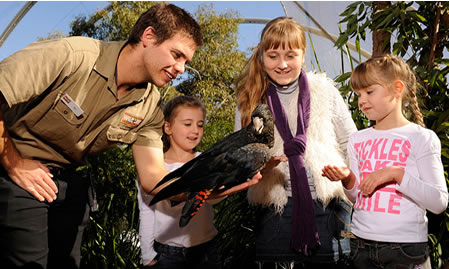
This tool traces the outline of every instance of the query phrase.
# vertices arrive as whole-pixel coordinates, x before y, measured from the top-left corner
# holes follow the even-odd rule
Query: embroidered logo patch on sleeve
[[[139,117],[135,116],[132,115],[126,112],[125,112],[123,117],[121,121],[123,123],[131,127],[136,127],[141,123],[143,119]]]

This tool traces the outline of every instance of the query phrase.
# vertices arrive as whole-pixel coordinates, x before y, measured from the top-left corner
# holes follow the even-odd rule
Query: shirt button
[[[63,111],[64,114],[68,114],[68,111],[66,110]]]

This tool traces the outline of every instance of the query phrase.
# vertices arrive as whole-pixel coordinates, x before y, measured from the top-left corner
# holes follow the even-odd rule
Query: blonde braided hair
[[[423,117],[417,99],[417,94],[418,84],[416,80],[416,76],[407,63],[397,56],[389,54],[382,55],[373,57],[362,63],[355,68],[351,76],[350,83],[352,89],[355,90],[363,89],[376,84],[380,85],[391,90],[393,81],[399,80],[403,82],[405,87],[402,97],[402,111],[407,119],[420,125],[425,127]]]

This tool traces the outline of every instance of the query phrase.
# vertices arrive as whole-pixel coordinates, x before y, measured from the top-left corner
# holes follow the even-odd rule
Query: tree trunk
[[[429,72],[432,68],[434,63],[435,54],[435,51],[437,46],[439,30],[441,10],[442,6],[440,2],[436,2],[435,7],[435,15],[434,20],[431,31],[431,42],[429,60],[428,59],[427,69]]]
[[[385,31],[382,29],[377,29],[379,30],[374,30],[372,35],[373,45],[373,51],[372,56],[376,56],[384,54],[391,53],[391,43],[390,41],[391,35],[389,32]],[[374,19],[377,15],[377,13],[391,6],[391,2],[389,1],[374,1],[373,4],[373,9]],[[384,41],[385,43],[387,39],[389,41],[388,42],[385,47],[383,47]]]
[[[443,10],[441,16],[439,28],[444,32],[440,31],[438,33],[437,44],[435,52],[435,58],[443,58],[443,52],[445,47],[443,42],[447,37],[444,31],[444,30],[448,28],[449,26],[449,10],[446,5],[446,7],[442,6]]]

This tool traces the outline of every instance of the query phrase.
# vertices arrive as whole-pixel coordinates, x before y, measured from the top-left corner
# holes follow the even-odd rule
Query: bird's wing
[[[227,162],[232,165],[228,166],[227,171],[220,172],[216,171],[210,175],[209,180],[218,181],[215,187],[211,189],[205,189],[201,191],[188,194],[188,199],[183,208],[181,217],[179,222],[179,226],[182,227],[186,226],[192,217],[194,217],[210,194],[214,190],[222,186],[226,189],[239,184],[252,176],[263,168],[269,158],[269,147],[263,144],[250,144],[237,150],[230,154],[226,155]]]
[[[269,158],[269,149],[266,145],[258,143],[253,143],[240,148],[234,151],[221,154],[212,160],[205,160],[199,163],[194,169],[183,175],[180,179],[161,190],[154,197],[150,204],[151,205],[177,194],[185,192],[198,192],[207,189],[218,189],[222,187],[222,191],[244,182],[249,178],[251,178],[264,167]]]
[[[202,168],[202,163],[212,160],[220,161],[221,155],[228,152],[245,145],[247,143],[247,139],[245,139],[245,129],[240,130],[230,134],[217,142],[207,150],[177,169],[173,171],[168,174],[160,181],[156,185],[151,191],[151,192],[162,185],[171,181],[176,181],[182,176],[193,172],[197,173],[198,168]]]
[[[151,192],[166,183],[177,180],[184,175],[186,171],[187,171],[192,168],[191,167],[195,165],[195,163],[201,159],[200,157],[202,154],[194,158],[180,167],[167,174],[163,179],[159,181],[156,185],[150,192]]]
[[[174,195],[186,192],[196,192],[213,188],[218,176],[213,172],[227,170],[226,155],[229,153],[222,153],[210,159],[199,158],[202,154],[193,160],[197,159],[194,164],[191,165],[187,172],[183,174],[180,178],[158,192],[154,197],[150,203],[150,206],[160,201],[168,198]]]
[[[227,156],[227,161],[232,164],[232,170],[227,177],[223,177],[221,184],[227,189],[234,186],[244,182],[248,179],[252,177],[263,168],[269,159],[270,158],[269,147],[264,144],[260,143],[252,143],[240,148]]]
[[[185,174],[181,178],[162,189],[157,193],[150,203],[150,206],[160,201],[184,192],[198,192],[207,189],[217,189],[221,188],[224,190],[244,182],[249,178],[251,178],[264,167],[269,158],[269,149],[266,145],[259,143],[254,143],[242,147],[233,151],[220,154],[211,159],[197,160]]]

